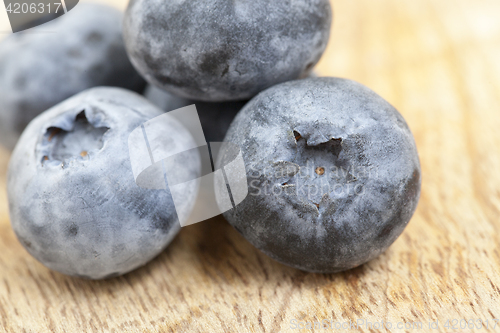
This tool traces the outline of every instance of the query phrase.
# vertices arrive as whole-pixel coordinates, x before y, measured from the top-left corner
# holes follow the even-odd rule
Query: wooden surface
[[[9,332],[153,331],[164,332],[264,332],[291,331],[290,320],[311,321],[326,319],[338,322],[361,319],[373,322],[422,322],[426,333],[429,321],[439,320],[439,329],[432,332],[454,331],[443,327],[447,319],[489,319],[500,317],[500,0],[339,0],[334,2],[335,18],[330,45],[318,68],[319,74],[351,78],[369,86],[397,107],[407,120],[416,138],[423,170],[423,191],[417,212],[401,237],[379,258],[357,269],[334,275],[307,274],[278,264],[257,251],[221,218],[184,228],[179,236],[168,249],[150,264],[126,276],[106,281],[94,282],[71,278],[50,271],[30,257],[17,241],[9,225],[4,178],[8,154],[0,151],[0,327]],[[394,327],[392,331],[419,331]],[[363,326],[360,331],[371,331]]]

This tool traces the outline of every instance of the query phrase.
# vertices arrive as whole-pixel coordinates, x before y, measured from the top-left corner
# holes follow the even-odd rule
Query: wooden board
[[[0,153],[0,327],[9,332],[153,331],[162,332],[265,332],[292,331],[291,321],[315,321],[325,319],[340,323],[362,319],[374,323],[391,322],[394,331],[413,331],[407,323],[423,322],[422,332],[430,332],[427,322],[439,320],[439,328],[433,332],[454,331],[444,327],[446,320],[474,319],[489,320],[490,327],[472,331],[492,331],[493,318],[500,318],[500,3],[495,0],[339,0],[334,2],[335,18],[330,45],[318,68],[320,74],[354,79],[370,87],[396,106],[407,120],[416,138],[423,170],[423,192],[417,212],[403,234],[382,256],[357,269],[333,275],[308,274],[278,264],[257,251],[221,218],[186,227],[168,249],[150,264],[126,276],[106,281],[93,282],[68,277],[50,271],[30,257],[17,241],[9,225],[4,180],[8,155],[4,150]],[[397,329],[397,322],[406,323],[407,329]],[[365,323],[359,331],[370,332]],[[116,1],[116,5],[123,7],[126,3]]]

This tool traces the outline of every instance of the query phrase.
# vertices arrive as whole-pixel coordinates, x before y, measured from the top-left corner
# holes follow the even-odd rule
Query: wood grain
[[[330,45],[317,70],[320,74],[354,79],[370,87],[392,103],[405,117],[415,135],[423,169],[423,192],[417,212],[403,234],[382,256],[354,270],[334,275],[307,274],[278,264],[256,250],[220,217],[185,228],[168,249],[150,264],[126,276],[106,281],[93,282],[68,277],[49,271],[29,256],[16,239],[9,225],[4,180],[8,155],[4,150],[0,152],[0,325],[6,332],[141,332],[291,332],[290,320],[315,321],[325,319],[341,322],[362,319],[372,322],[423,322],[422,332],[430,332],[427,322],[439,320],[439,332],[452,331],[443,327],[447,319],[486,319],[500,318],[500,4],[497,0],[349,0],[334,2],[335,18]],[[492,327],[456,332],[493,331]],[[417,332],[392,326],[395,332]],[[378,330],[360,327],[359,331],[374,332]],[[116,1],[116,5],[123,7],[125,3]]]

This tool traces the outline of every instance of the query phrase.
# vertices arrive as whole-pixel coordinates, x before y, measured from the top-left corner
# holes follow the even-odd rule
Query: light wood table
[[[417,212],[400,238],[380,257],[354,270],[332,275],[309,274],[278,264],[255,249],[221,218],[186,227],[168,249],[148,265],[126,276],[106,281],[89,281],[68,277],[50,271],[29,256],[16,239],[9,225],[4,176],[9,155],[4,150],[0,153],[0,328],[10,332],[91,332],[95,331],[220,332],[266,332],[293,331],[290,322],[294,319],[301,322],[327,319],[339,323],[362,319],[374,323],[391,322],[394,332],[469,332],[469,329],[454,330],[444,327],[447,320],[475,319],[488,320],[490,327],[473,331],[492,331],[493,319],[500,317],[500,0],[338,0],[334,2],[335,16],[330,45],[317,70],[320,75],[347,77],[367,85],[389,101],[404,115],[416,138],[423,171],[423,191]],[[423,330],[397,329],[397,322],[406,323],[423,322]],[[439,320],[439,330],[428,330],[428,322]],[[370,332],[365,325],[359,331]]]

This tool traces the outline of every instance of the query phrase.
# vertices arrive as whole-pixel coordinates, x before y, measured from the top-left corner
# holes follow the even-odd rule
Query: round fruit
[[[124,37],[132,62],[149,83],[186,98],[215,102],[249,99],[261,91],[275,84],[298,78],[309,72],[319,60],[326,47],[329,37],[331,22],[331,9],[329,0],[270,1],[266,0],[240,1],[215,0],[195,1],[133,0],[129,4],[124,21]]]
[[[346,270],[362,264],[376,257],[388,248],[402,232],[416,209],[420,193],[421,173],[417,150],[411,133],[403,117],[388,103],[372,91],[356,82],[335,78],[310,78],[277,85],[261,93],[247,104],[235,119],[224,141],[236,144],[241,148],[246,165],[249,190],[247,199],[223,215],[246,239],[269,256],[285,264],[308,271],[325,273]]]
[[[77,95],[43,113],[30,123],[13,152],[8,171],[8,194],[11,222],[16,235],[28,252],[49,268],[70,275],[96,279],[116,276],[130,271],[148,262],[168,245],[180,229],[175,207],[169,191],[143,189],[136,185],[129,156],[128,139],[131,132],[147,121],[163,113],[139,95],[120,88],[93,88]],[[162,139],[170,149],[181,151],[196,145],[188,131],[176,120],[164,124]],[[184,154],[184,166],[177,171],[194,179],[198,176],[199,155]],[[192,188],[185,188],[185,203],[193,202],[196,195]]]
[[[17,33],[10,35],[0,43],[0,143],[9,149],[13,148],[27,124],[42,112],[81,91],[96,86],[118,86],[140,92],[145,88],[145,82],[133,68],[126,53],[121,32],[122,14],[114,8],[95,4],[80,4],[68,13],[54,20],[32,29],[27,33]]]

